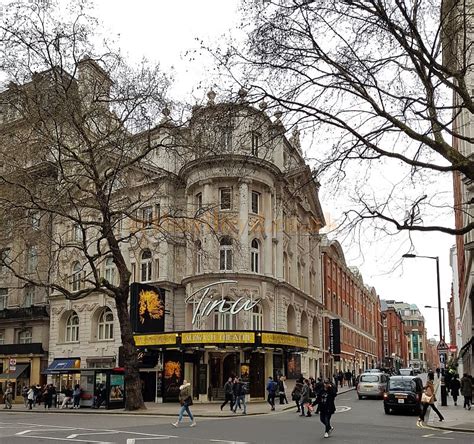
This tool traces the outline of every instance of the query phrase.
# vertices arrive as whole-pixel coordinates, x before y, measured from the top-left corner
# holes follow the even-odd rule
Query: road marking
[[[347,406],[337,406],[336,408],[336,412],[334,413],[341,413],[346,412],[352,409],[351,407]]]
[[[70,439],[66,438],[51,437],[47,436],[26,435],[23,437],[28,438],[45,439],[49,440],[66,441],[70,442],[72,441]],[[77,439],[71,442],[85,442],[87,443],[106,444],[117,444],[113,442],[101,441],[85,440],[79,439]]]
[[[92,435],[109,434],[113,434],[122,433],[118,431],[101,431],[97,432],[93,432],[76,434],[74,434],[67,436],[67,438],[72,439],[78,437],[76,436]]]
[[[247,442],[233,441],[225,440],[213,439],[208,440],[212,442],[217,442],[229,444],[251,444]]]
[[[19,432],[14,435],[23,435],[27,433],[32,432],[32,430],[26,430]]]

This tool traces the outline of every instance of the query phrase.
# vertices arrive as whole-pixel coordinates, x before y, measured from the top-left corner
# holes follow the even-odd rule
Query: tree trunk
[[[141,382],[139,374],[138,355],[134,340],[133,335],[127,300],[128,296],[128,291],[127,294],[116,297],[116,305],[117,313],[120,325],[123,350],[123,354],[125,373],[125,410],[137,410],[146,408],[144,404],[141,387]]]

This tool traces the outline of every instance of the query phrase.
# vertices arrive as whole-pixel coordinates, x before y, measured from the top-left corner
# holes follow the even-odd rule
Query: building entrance
[[[230,376],[231,377],[240,376],[240,353],[211,353],[209,357],[210,381],[210,394],[213,399],[224,399],[224,385]]]
[[[251,353],[250,358],[249,380],[250,384],[250,394],[251,398],[265,398],[265,355],[262,353]]]

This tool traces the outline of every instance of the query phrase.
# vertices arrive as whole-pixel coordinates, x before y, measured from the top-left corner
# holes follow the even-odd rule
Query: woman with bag
[[[190,427],[197,426],[189,406],[193,404],[191,393],[191,387],[190,389],[191,384],[184,380],[182,385],[180,386],[179,401],[181,405],[181,408],[179,412],[178,420],[174,423],[171,424],[176,428],[182,420],[185,410],[191,421]]]
[[[435,394],[434,386],[432,381],[428,380],[424,391],[421,400],[423,408],[422,407],[422,412],[419,419],[420,422],[423,422],[427,411],[431,405],[432,410],[436,412],[439,418],[440,422],[444,420],[443,416],[437,408],[435,404],[436,399]]]
[[[301,394],[303,387],[303,379],[301,376],[296,382],[295,386],[291,393],[292,400],[296,403],[297,408],[297,412],[298,414],[301,410],[300,404]]]

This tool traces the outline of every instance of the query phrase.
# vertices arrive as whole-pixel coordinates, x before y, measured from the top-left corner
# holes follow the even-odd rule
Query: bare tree
[[[244,45],[229,45],[223,50],[214,52],[222,66],[250,91],[249,100],[264,100],[285,113],[290,124],[298,124],[318,152],[315,176],[325,176],[338,190],[342,185],[353,197],[351,207],[344,212],[346,224],[353,226],[364,220],[371,220],[387,231],[438,231],[450,234],[463,234],[473,230],[474,224],[470,221],[458,228],[439,222],[441,214],[452,218],[453,207],[451,193],[441,194],[435,183],[454,174],[470,180],[474,179],[474,163],[462,147],[473,142],[471,135],[462,127],[453,125],[454,120],[468,122],[474,110],[471,87],[467,77],[471,74],[472,46],[468,36],[471,31],[472,12],[470,3],[454,0],[440,2],[432,0],[360,0],[356,1],[322,0],[272,0],[258,2],[244,0],[242,9],[245,17],[243,28],[249,35]],[[389,185],[373,186],[381,169],[388,171]],[[349,177],[356,181],[352,186],[344,186],[342,180]],[[457,211],[468,212],[470,203],[466,201]]]
[[[153,228],[154,236],[168,238],[176,236],[181,223],[170,223],[184,217],[172,208],[162,208],[160,215],[149,213],[149,205],[165,192],[165,182],[179,178],[160,164],[164,158],[169,160],[177,157],[180,138],[177,125],[172,122],[165,103],[169,81],[157,66],[150,66],[145,62],[134,68],[127,65],[123,58],[104,43],[92,44],[93,30],[99,25],[86,12],[83,2],[72,2],[66,12],[39,2],[14,9],[0,26],[0,56],[2,71],[8,82],[7,87],[0,95],[1,106],[0,225],[2,243],[16,238],[13,248],[1,256],[0,265],[7,268],[22,286],[31,285],[42,288],[50,294],[60,294],[73,301],[94,294],[104,294],[114,299],[119,321],[125,366],[126,410],[144,409],[139,374],[139,366],[128,307],[130,265],[123,253],[130,244],[140,245],[143,230]],[[100,269],[110,257],[116,268],[116,281],[106,279]],[[71,265],[74,261],[81,267],[71,272]],[[187,150],[182,147],[179,151],[181,156]],[[32,224],[38,233],[31,234]]]

